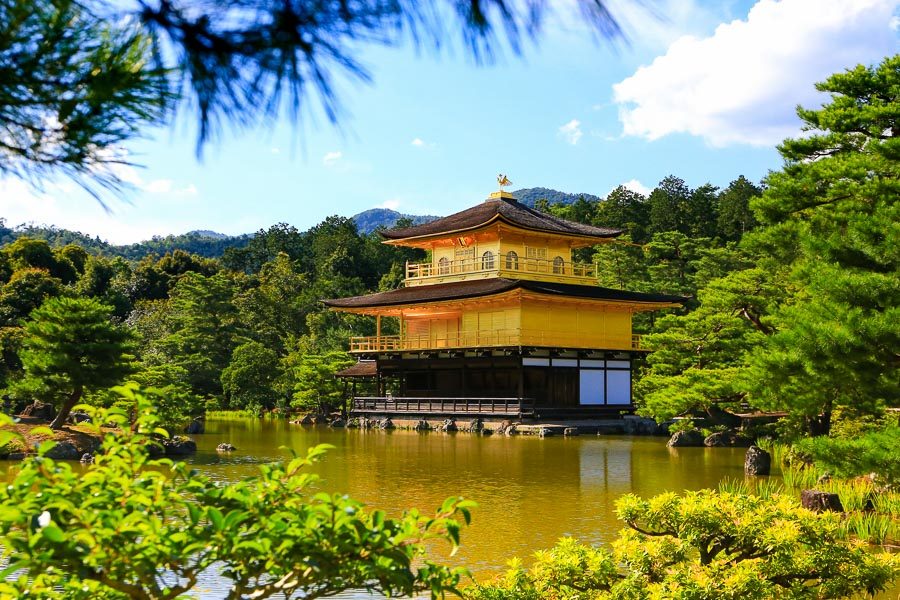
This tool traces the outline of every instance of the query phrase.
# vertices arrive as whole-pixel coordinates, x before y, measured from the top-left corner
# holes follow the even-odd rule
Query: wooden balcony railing
[[[505,255],[493,255],[493,258],[477,257],[442,262],[406,263],[406,283],[414,285],[421,282],[435,280],[439,281],[443,279],[452,280],[469,275],[491,276],[495,274],[499,276],[518,277],[538,274],[549,279],[571,280],[583,283],[596,283],[597,273],[596,264],[554,260],[519,258],[510,259]]]
[[[586,334],[563,334],[551,332],[522,331],[521,329],[458,332],[439,336],[427,335],[391,335],[350,337],[350,352],[371,353],[410,350],[428,350],[462,348],[502,347],[519,346],[589,348],[616,350],[642,350],[641,335],[632,335],[628,338],[593,336]]]
[[[501,398],[397,397],[386,397],[357,397],[353,399],[351,413],[356,414],[430,414],[453,415],[484,415],[521,417],[535,413],[533,399],[517,398]]]

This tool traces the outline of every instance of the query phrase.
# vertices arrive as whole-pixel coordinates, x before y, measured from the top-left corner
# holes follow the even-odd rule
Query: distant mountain
[[[436,216],[426,215],[410,215],[401,213],[393,210],[381,208],[375,208],[364,211],[353,216],[352,219],[355,222],[360,233],[365,234],[371,233],[379,227],[392,228],[400,218],[407,218],[411,219],[414,225],[425,223],[440,218]]]
[[[183,235],[190,236],[196,236],[208,238],[219,239],[226,239],[230,237],[235,237],[229,235],[209,230],[192,230]]]
[[[576,202],[580,197],[584,197],[587,201],[599,201],[602,199],[596,195],[585,193],[568,193],[542,187],[537,187],[533,188],[526,188],[514,191],[512,193],[518,201],[530,207],[534,207],[535,202],[539,199],[543,198],[547,199],[550,204],[562,204],[567,205]]]

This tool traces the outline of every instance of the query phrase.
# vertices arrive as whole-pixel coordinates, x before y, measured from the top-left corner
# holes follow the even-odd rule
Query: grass
[[[750,481],[725,480],[719,486],[720,491],[740,493],[750,493],[765,497],[778,493],[789,493],[797,495],[803,490],[812,489],[837,494],[844,509],[842,530],[849,537],[854,537],[876,545],[900,546],[900,491],[881,488],[871,481],[863,478],[852,479],[822,478],[823,472],[815,467],[792,460],[794,456],[790,446],[767,439],[758,440],[758,446],[771,454],[774,463],[780,465],[783,485],[774,480]]]
[[[206,418],[220,420],[240,420],[250,418],[260,418],[259,414],[246,410],[207,410],[205,414]]]
[[[718,487],[720,492],[729,493],[742,494],[747,495],[752,494],[767,499],[775,495],[785,493],[785,487],[776,481],[757,478],[750,480],[742,480],[728,479],[721,481]]]
[[[900,523],[896,520],[887,515],[870,512],[855,512],[847,515],[843,523],[845,533],[866,541],[872,544],[883,545],[897,542],[900,538]]]

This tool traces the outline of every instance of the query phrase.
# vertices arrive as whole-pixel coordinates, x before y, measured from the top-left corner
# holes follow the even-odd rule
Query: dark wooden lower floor
[[[501,416],[523,416],[539,415],[543,418],[579,418],[601,414],[615,414],[632,410],[631,383],[631,358],[628,354],[593,351],[578,353],[545,353],[537,355],[520,352],[466,356],[391,355],[375,357],[375,374],[358,394],[354,384],[353,412],[361,414],[397,414],[448,415],[491,414]]]

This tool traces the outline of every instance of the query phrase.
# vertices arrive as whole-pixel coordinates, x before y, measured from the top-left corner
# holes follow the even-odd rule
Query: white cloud
[[[799,122],[795,114],[795,105],[817,106],[824,98],[812,85],[831,74],[862,63],[869,64],[896,52],[897,36],[890,23],[899,0],[759,0],[745,19],[721,24],[712,36],[702,38],[683,36],[671,44],[666,53],[613,87],[614,99],[619,105],[619,115],[625,134],[653,140],[674,133],[687,133],[701,137],[714,146],[723,146],[735,143],[768,146],[799,132]]]
[[[558,133],[566,142],[572,145],[576,145],[583,135],[581,128],[581,123],[577,119],[573,119],[559,128]]]
[[[274,155],[280,154],[281,150],[279,147],[271,147],[270,149],[270,153]]]
[[[331,167],[335,165],[343,156],[342,152],[338,151],[332,151],[326,153],[323,157],[322,161],[324,166]]]
[[[417,137],[412,140],[411,145],[417,147],[422,147],[426,146],[426,144],[422,139]]]
[[[632,179],[621,184],[621,185],[630,190],[634,192],[639,193],[646,196],[649,195],[652,190],[636,179]]]
[[[402,202],[398,199],[389,199],[380,204],[375,208],[382,208],[392,210],[397,210],[400,206]]]

